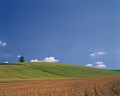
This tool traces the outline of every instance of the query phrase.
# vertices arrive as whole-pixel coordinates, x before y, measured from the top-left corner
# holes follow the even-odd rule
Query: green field
[[[3,63],[0,63],[0,81],[9,80],[28,80],[45,79],[56,79],[60,78],[58,79],[67,78],[85,78],[90,77],[107,76],[120,76],[120,72],[107,70],[100,69],[94,68],[90,68],[81,66],[66,64],[50,63],[5,63],[7,64]]]

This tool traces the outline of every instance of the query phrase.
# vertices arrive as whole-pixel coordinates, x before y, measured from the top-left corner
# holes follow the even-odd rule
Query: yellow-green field
[[[35,80],[39,79],[37,80],[50,79],[56,79],[73,78],[84,78],[91,77],[108,76],[120,76],[120,72],[116,71],[106,70],[94,68],[90,68],[81,66],[66,64],[51,63],[47,63],[41,62],[39,63],[10,63],[6,64],[4,63],[0,63],[0,81],[4,81],[19,80]]]

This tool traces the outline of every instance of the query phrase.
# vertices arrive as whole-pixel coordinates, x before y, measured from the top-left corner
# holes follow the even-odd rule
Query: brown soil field
[[[116,77],[108,77],[90,78],[73,79],[59,80],[39,80],[19,82],[4,83],[0,83],[0,96],[120,96],[120,76]]]

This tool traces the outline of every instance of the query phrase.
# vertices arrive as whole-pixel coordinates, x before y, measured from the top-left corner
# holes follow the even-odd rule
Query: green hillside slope
[[[10,63],[6,64],[0,64],[0,80],[13,80],[30,79],[48,79],[65,78],[79,78],[88,77],[109,76],[120,76],[120,72],[114,71],[103,70],[101,69],[91,68],[79,66],[65,64],[49,63]]]

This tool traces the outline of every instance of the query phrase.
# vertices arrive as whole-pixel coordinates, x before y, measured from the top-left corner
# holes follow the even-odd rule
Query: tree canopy
[[[22,55],[19,59],[19,61],[20,63],[25,61],[25,59]]]

